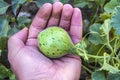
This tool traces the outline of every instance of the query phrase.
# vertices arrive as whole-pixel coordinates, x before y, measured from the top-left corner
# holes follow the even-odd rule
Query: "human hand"
[[[52,60],[46,57],[38,50],[37,39],[38,32],[39,32],[50,26],[60,26],[66,30],[70,35],[73,42],[75,45],[82,37],[82,19],[80,10],[78,8],[74,8],[70,5],[69,4],[65,4],[64,6],[59,2],[57,2],[52,5],[49,3],[44,4],[39,10],[34,19],[31,25],[29,30],[26,28],[25,28],[12,36],[9,40],[8,43],[8,59],[11,65],[11,67],[16,76],[17,76],[18,80],[79,80],[81,68],[81,61],[79,57],[74,55],[67,55],[61,58]]]

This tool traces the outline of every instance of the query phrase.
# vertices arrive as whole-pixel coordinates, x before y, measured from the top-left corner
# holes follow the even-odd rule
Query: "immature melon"
[[[39,33],[38,36],[38,45],[41,52],[46,56],[50,58],[58,58],[63,56],[69,53],[75,53],[76,49],[70,37],[69,38],[69,34],[63,29],[59,27],[55,26],[53,27],[51,27],[47,28]]]

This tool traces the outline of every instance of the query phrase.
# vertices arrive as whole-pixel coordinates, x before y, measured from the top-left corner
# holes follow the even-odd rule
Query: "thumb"
[[[15,55],[23,46],[24,48],[25,43],[27,39],[28,33],[28,28],[25,28],[15,34],[9,38],[8,43],[8,58]]]

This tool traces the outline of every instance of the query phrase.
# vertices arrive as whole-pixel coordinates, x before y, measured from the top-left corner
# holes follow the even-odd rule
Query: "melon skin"
[[[74,45],[68,33],[63,29],[59,27],[55,26],[47,28],[45,30],[41,31],[38,35],[38,45],[41,52],[46,56],[50,58],[59,58],[67,54],[74,53],[75,53],[75,49],[76,50]]]

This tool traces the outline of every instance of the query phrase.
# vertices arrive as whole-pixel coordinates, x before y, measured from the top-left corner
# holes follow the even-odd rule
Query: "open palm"
[[[52,60],[46,57],[39,51],[37,43],[37,37],[38,33],[48,27],[53,26],[59,26],[63,28],[68,32],[72,39],[74,44],[76,44],[82,37],[82,19],[80,10],[77,8],[73,8],[71,5],[67,4],[63,5],[59,2],[57,2],[52,5],[49,3],[44,4],[39,10],[34,19],[31,25],[29,30],[26,28],[25,28],[12,36],[9,40],[8,43],[8,52],[9,50],[8,57],[9,61],[11,65],[11,67],[13,71],[16,75],[18,79],[19,80],[78,80],[80,76],[81,62],[80,58],[78,56],[72,55],[67,55],[61,58]]]

